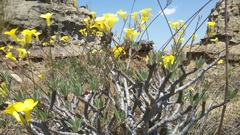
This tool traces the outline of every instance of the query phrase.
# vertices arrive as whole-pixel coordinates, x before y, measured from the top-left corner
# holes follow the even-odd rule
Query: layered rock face
[[[239,44],[240,42],[240,4],[240,0],[228,0],[227,10],[228,14],[228,23],[227,21],[228,27],[228,31],[230,40],[230,44]],[[217,23],[217,24],[213,31],[215,33],[214,38],[217,37],[221,41],[225,41],[225,20],[224,22],[225,14],[225,4],[224,0],[220,0],[212,10],[210,15],[208,21],[213,21]],[[206,35],[205,38],[207,37]]]
[[[40,17],[41,14],[45,14],[48,12],[54,13],[51,19],[51,34],[60,35],[60,36],[67,35],[80,39],[81,35],[79,31],[80,29],[85,28],[85,24],[81,21],[89,15],[90,11],[85,8],[74,7],[71,0],[52,0],[50,5],[48,2],[37,0],[25,1],[27,0],[7,0],[9,1],[0,0],[0,2],[6,4],[2,10],[2,14],[0,14],[0,18],[4,21],[4,25],[5,29],[1,32],[15,28],[18,28],[20,31],[27,28],[30,29],[35,29],[43,33],[41,38],[45,38],[47,31],[46,20]],[[2,35],[1,39],[6,40],[7,36]]]

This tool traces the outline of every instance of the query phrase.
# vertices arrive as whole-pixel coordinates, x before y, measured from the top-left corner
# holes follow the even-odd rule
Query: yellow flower
[[[13,58],[12,52],[8,52],[5,57],[10,59],[14,61],[18,60],[14,57]]]
[[[86,28],[82,29],[78,31],[84,36],[87,36],[86,29]]]
[[[27,50],[23,48],[17,48],[16,50],[18,51],[20,59],[24,59],[26,55],[27,54],[31,53],[29,51],[25,51]]]
[[[135,37],[139,35],[139,32],[138,32],[134,30],[132,33],[130,40],[131,41],[133,41]]]
[[[196,34],[192,34],[192,40],[195,41],[197,37],[197,35]]]
[[[0,50],[1,50],[6,53],[5,46],[3,47],[1,47]]]
[[[8,52],[12,50],[13,48],[14,47],[10,45],[6,46],[8,47],[8,50],[7,48]]]
[[[54,13],[48,13],[40,15],[41,18],[45,18],[47,23],[47,25],[49,28],[51,24],[50,19],[53,14]]]
[[[124,47],[120,47],[114,46],[113,49],[114,57],[117,58],[118,58],[121,53],[126,54],[125,50],[124,52]]]
[[[211,31],[210,33],[209,31],[209,35],[210,37],[214,36],[215,33]]]
[[[131,15],[134,20],[134,23],[138,23],[138,16],[137,16],[139,12],[133,12]]]
[[[109,32],[113,27],[115,22],[119,21],[119,19],[116,14],[115,14],[107,13],[109,14],[105,14],[103,15],[104,19],[104,23],[106,26],[105,25],[106,29],[105,32]]]
[[[193,87],[189,87],[190,92],[191,91],[194,91],[194,88]]]
[[[95,50],[91,50],[93,51],[90,53],[95,54]]]
[[[90,17],[88,17],[83,20],[88,27],[89,23]]]
[[[54,35],[52,36],[51,37],[50,44],[53,44],[56,40],[56,36]]]
[[[221,59],[216,63],[218,64],[222,64],[223,62],[223,60]]]
[[[23,45],[28,44],[30,44],[32,39],[32,34],[36,33],[36,30],[34,29],[32,30],[26,29],[21,32],[23,36],[23,39],[21,40],[23,44]]]
[[[140,24],[141,30],[145,30],[146,28],[146,27],[145,23],[142,23]]]
[[[210,30],[214,28],[216,24],[216,22],[207,22],[208,27]]]
[[[179,20],[179,25],[183,31],[185,31],[184,20]]]
[[[142,13],[141,20],[145,22],[148,21],[153,15],[149,12],[153,9],[149,8],[146,8],[140,11]]]
[[[103,34],[103,32],[98,31],[97,33],[96,31],[96,35],[99,39]]]
[[[134,31],[133,28],[124,28],[124,32],[126,33],[126,37],[124,38],[129,39],[130,38],[130,34]]]
[[[146,8],[140,11],[142,14],[142,16],[147,17],[150,15],[150,10],[151,12],[152,8]]]
[[[170,56],[162,56],[163,59],[163,63],[165,68],[168,68],[170,62],[170,64],[173,64],[175,59],[173,55],[168,55]],[[161,64],[161,63],[160,62],[160,64]]]
[[[75,0],[73,0],[73,3],[74,7],[77,7],[77,1]]]
[[[183,35],[183,32],[179,31],[178,34],[180,37]]]
[[[142,16],[141,19],[143,22],[147,22],[149,19],[149,17],[146,17]]]
[[[43,45],[44,46],[48,46],[49,44],[47,42],[43,42],[42,46]]]
[[[16,32],[18,28],[14,28],[16,29],[13,29],[9,31],[4,32],[5,35],[9,35],[16,41],[14,42],[18,42],[18,40],[19,40],[15,34],[15,32]]]
[[[43,77],[44,79],[43,74],[38,74],[38,78],[43,79]]]
[[[7,102],[5,103],[9,105],[8,106],[4,111],[5,113],[13,115],[15,119],[19,122],[21,122],[21,119],[19,113],[17,112],[16,111],[14,108],[12,103],[11,102]]]
[[[149,57],[150,56],[146,55],[145,60],[147,63],[149,61]]]
[[[92,12],[94,11],[90,12],[90,15],[93,17],[91,18],[95,18],[95,16],[96,12]]]
[[[176,22],[170,21],[170,25],[174,30],[178,30],[179,26],[179,22]]]
[[[216,39],[210,39],[210,41],[217,43],[219,41],[218,38],[214,38]]]
[[[27,99],[23,102],[16,102],[13,106],[16,112],[24,112],[25,114],[26,121],[29,122],[31,119],[30,111],[38,104],[38,101],[33,102],[35,101],[32,99]]]
[[[125,19],[125,14],[127,14],[127,12],[122,11],[122,9],[118,11],[117,14],[119,14],[124,21]]]
[[[59,40],[64,42],[67,43],[69,42],[68,36],[64,36]]]
[[[0,96],[4,97],[8,96],[8,94],[9,92],[5,82],[3,82],[1,83],[0,92]]]
[[[38,41],[39,43],[39,35],[42,33],[38,32],[34,32],[36,33],[32,33],[35,35],[37,43]]]
[[[181,26],[185,25],[184,24],[184,20],[179,20],[180,27]]]
[[[125,39],[127,40],[130,39],[128,40],[133,41],[135,37],[139,35],[140,33],[135,30],[132,28],[124,28],[124,32],[126,33]]]
[[[184,39],[185,38],[180,38],[180,43],[182,43]]]

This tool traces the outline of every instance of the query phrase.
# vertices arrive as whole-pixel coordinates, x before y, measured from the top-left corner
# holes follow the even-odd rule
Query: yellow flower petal
[[[134,23],[138,23],[138,16],[136,16],[140,13],[138,12],[133,12],[131,15],[131,16],[134,20]]]
[[[9,92],[5,82],[2,82],[1,85],[0,90],[0,94],[1,96],[6,97],[7,96]]]
[[[14,28],[16,29],[13,29],[9,31],[4,32],[5,35],[9,35],[16,41],[14,42],[18,42],[18,40],[19,40],[15,34],[15,32],[16,32],[18,28]]]
[[[40,75],[39,73],[38,78],[43,79],[43,75],[41,73]]]
[[[125,14],[127,14],[127,12],[122,11],[122,9],[118,11],[117,14],[119,14],[124,21],[125,19]]]
[[[170,56],[162,56],[163,59],[163,63],[165,68],[168,68],[169,64],[173,64],[175,59],[173,55],[168,55]]]
[[[45,18],[47,23],[47,25],[49,28],[51,24],[50,19],[53,14],[54,13],[48,13],[40,15],[41,18]]]
[[[14,61],[18,60],[14,57],[13,58],[12,52],[8,52],[5,57],[10,59]]]
[[[20,59],[24,59],[26,56],[26,54],[30,53],[25,50],[27,49],[21,48],[17,48],[16,50],[18,51]]]
[[[1,47],[0,50],[1,50],[6,53],[5,46],[3,47]]]
[[[39,35],[43,33],[38,32],[34,32],[36,33],[32,33],[35,35],[37,43],[38,41],[39,43]]]
[[[67,43],[69,42],[68,36],[64,36],[59,40],[64,42]]]
[[[214,38],[216,39],[210,39],[210,41],[217,43],[219,41],[218,38]]]
[[[208,27],[210,30],[214,28],[216,24],[216,22],[207,22]]]
[[[5,102],[9,105],[8,106],[3,112],[5,112],[5,113],[13,115],[18,122],[21,122],[20,116],[19,115],[15,110],[12,103],[10,102]]]
[[[223,60],[221,59],[216,63],[218,64],[222,64],[223,62]]]

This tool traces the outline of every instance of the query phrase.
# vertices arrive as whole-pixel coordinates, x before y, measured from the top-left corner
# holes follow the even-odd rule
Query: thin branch
[[[227,21],[228,17],[227,6],[227,0],[225,0],[225,9],[224,7],[225,13],[225,34],[226,50],[226,55],[225,70],[226,68],[225,73],[226,77],[225,79],[226,87],[225,85],[225,90],[224,103],[222,111],[221,118],[218,130],[218,135],[220,135],[222,129],[224,117],[227,105],[228,99],[228,88],[229,84],[228,77],[229,73],[228,75],[228,58],[229,52],[228,48],[229,44],[228,35],[228,26]]]
[[[202,75],[216,64],[222,56],[222,54],[220,54],[217,59],[216,59],[211,63],[207,66],[201,70],[200,71],[195,78],[194,78],[190,81],[184,85],[180,87],[175,90],[175,93],[177,93],[184,90],[185,89],[197,81]]]

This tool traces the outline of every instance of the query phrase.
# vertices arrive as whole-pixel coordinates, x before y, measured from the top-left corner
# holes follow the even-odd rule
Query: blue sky
[[[167,15],[168,20],[172,20],[176,21],[181,20],[187,21],[192,15],[206,3],[209,1],[209,0],[172,0],[172,2],[165,11]],[[121,9],[129,14],[131,13],[132,3],[133,5],[134,0],[77,0],[78,7],[87,4],[89,9],[96,12],[96,16],[101,16],[105,13],[115,13]],[[154,48],[158,49],[172,36],[168,28],[167,23],[164,19],[164,15],[160,15],[153,23],[148,29],[149,39],[155,41]],[[145,8],[152,8],[151,13],[154,15],[149,22],[161,11],[159,6],[157,0],[137,0],[134,6],[133,11],[139,11]],[[211,10],[216,4],[217,0],[211,0],[211,2],[198,14],[202,16],[201,22],[208,16]],[[190,25],[186,32],[185,37],[185,42],[190,36],[194,31],[198,18],[196,18]],[[205,22],[203,26],[199,29],[197,33],[198,37],[197,36],[196,42],[200,42],[200,39],[204,37],[207,27]],[[114,27],[113,32],[114,33],[120,34],[123,24],[123,20],[115,23]],[[163,7],[165,7],[167,0],[160,0]],[[170,49],[171,44],[170,43],[166,49]],[[146,34],[142,39],[147,39]]]

